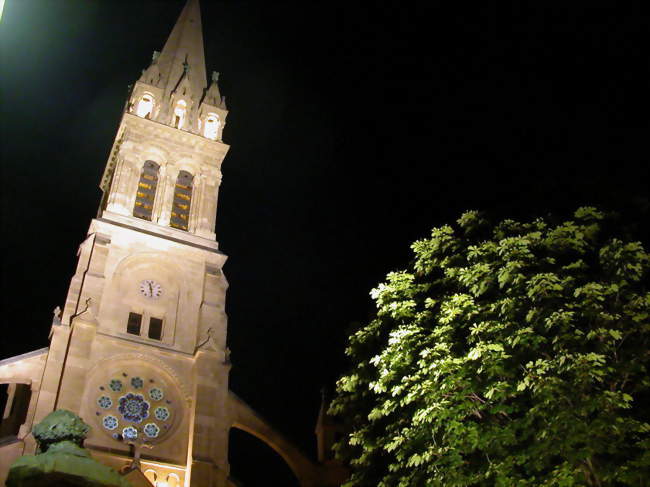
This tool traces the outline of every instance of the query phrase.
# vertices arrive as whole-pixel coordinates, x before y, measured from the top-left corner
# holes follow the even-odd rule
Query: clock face
[[[144,296],[148,298],[159,298],[162,294],[162,286],[158,283],[153,280],[143,280],[140,284],[140,293]]]

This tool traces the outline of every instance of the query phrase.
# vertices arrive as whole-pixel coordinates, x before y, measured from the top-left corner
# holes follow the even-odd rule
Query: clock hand
[[[150,290],[150,294],[153,295],[153,287],[151,283],[150,282],[148,283]]]

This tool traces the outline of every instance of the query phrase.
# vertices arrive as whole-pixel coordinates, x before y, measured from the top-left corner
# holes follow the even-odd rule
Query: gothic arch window
[[[136,111],[136,115],[142,118],[146,118],[150,119],[153,111],[154,102],[153,97],[149,94],[144,94],[140,99],[137,106]]]
[[[218,115],[211,113],[206,117],[204,128],[204,136],[211,139],[216,140],[221,123],[219,119]]]
[[[133,216],[151,221],[152,217],[153,207],[157,186],[158,180],[159,165],[153,161],[147,160],[144,164],[138,184],[136,198],[133,211]]]
[[[193,184],[193,175],[186,171],[182,170],[179,173],[175,184],[170,223],[172,227],[187,231],[188,227],[189,215],[192,196]]]
[[[181,99],[176,104],[174,109],[173,120],[173,127],[180,129],[183,127],[186,117],[187,109],[187,105],[185,101]]]

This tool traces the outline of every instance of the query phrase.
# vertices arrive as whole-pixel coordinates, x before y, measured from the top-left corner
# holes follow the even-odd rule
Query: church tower
[[[10,441],[0,439],[0,484],[14,458],[36,451],[30,428],[52,411],[65,408],[77,414],[93,428],[85,444],[97,460],[124,472],[134,469],[153,485],[229,487],[228,438],[230,427],[241,428],[266,442],[282,456],[303,486],[339,486],[345,472],[311,461],[228,389],[230,362],[226,342],[227,320],[224,303],[228,284],[222,270],[226,259],[216,242],[215,222],[222,163],[230,147],[221,140],[228,111],[218,86],[218,73],[213,73],[208,85],[205,66],[199,0],[188,0],[161,52],[155,52],[151,62],[131,89],[100,185],[103,195],[97,217],[91,221],[86,239],[79,245],[78,262],[63,309],[55,311],[48,348],[0,361],[0,385],[7,384],[9,396],[0,435],[9,434]]]
[[[131,448],[150,447],[142,453],[168,468],[143,469],[150,480],[163,479],[170,485],[183,485],[191,469],[194,485],[224,485],[228,474],[227,447],[228,432],[227,409],[229,360],[226,345],[225,293],[228,285],[222,271],[227,256],[220,252],[215,237],[215,219],[222,164],[229,147],[221,141],[227,111],[215,76],[207,87],[199,1],[188,1],[161,52],[155,52],[151,63],[134,85],[120,123],[101,184],[104,195],[97,218],[91,222],[87,238],[79,248],[77,269],[72,279],[59,323],[54,329],[35,416],[60,408],[77,412],[93,429],[85,445],[97,452],[98,459],[118,465]],[[55,349],[66,352],[64,357],[51,353]]]

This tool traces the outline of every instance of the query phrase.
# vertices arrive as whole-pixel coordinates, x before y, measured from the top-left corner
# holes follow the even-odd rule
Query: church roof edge
[[[25,359],[40,355],[48,352],[50,347],[45,347],[43,348],[32,351],[19,355],[0,360],[0,366],[2,366],[15,362]]]

